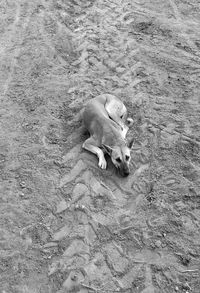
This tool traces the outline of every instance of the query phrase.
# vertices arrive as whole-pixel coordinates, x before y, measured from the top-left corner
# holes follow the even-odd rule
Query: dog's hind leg
[[[115,96],[110,94],[106,94],[105,97],[106,97],[105,106],[106,110],[109,112],[114,114],[115,112],[118,117],[123,116],[125,115],[127,111],[125,106],[121,100]]]
[[[105,159],[103,151],[97,146],[96,142],[93,137],[88,138],[83,144],[82,147],[87,150],[97,155],[98,159],[99,159],[98,166],[102,169],[106,169],[107,163]]]
[[[111,95],[107,95],[107,99],[105,105],[105,109],[112,120],[113,120],[119,125],[122,127],[123,127],[125,121],[127,116],[127,111],[125,106],[120,100],[115,97]]]

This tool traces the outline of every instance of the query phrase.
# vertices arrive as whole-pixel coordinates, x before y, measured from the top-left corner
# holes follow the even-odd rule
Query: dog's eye
[[[115,160],[119,163],[121,163],[121,160],[122,159],[118,158]]]
[[[128,161],[130,157],[126,155],[125,158],[127,161]]]

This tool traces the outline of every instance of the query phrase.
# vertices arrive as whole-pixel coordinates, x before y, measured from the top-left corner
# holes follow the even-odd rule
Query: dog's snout
[[[127,177],[130,173],[130,172],[128,167],[123,167],[125,168],[122,168],[121,167],[120,172],[123,177]]]
[[[130,170],[126,170],[125,172],[124,170],[123,176],[126,177],[128,176],[130,172],[128,171]]]

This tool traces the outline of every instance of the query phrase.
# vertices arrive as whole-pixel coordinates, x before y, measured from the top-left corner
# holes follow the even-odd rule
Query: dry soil
[[[0,178],[1,182],[0,211],[0,293],[50,293],[61,292],[98,293],[121,292],[125,293],[200,292],[200,97],[200,5],[198,0],[49,0],[0,0],[0,115],[1,119],[0,138]],[[132,154],[131,173],[128,178],[121,178],[110,163],[106,171],[98,169],[96,157],[80,148],[86,137],[77,116],[86,101],[102,93],[114,94],[123,100],[135,123],[128,135],[135,138]]]

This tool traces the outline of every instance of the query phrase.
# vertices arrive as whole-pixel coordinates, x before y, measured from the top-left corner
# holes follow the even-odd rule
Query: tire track
[[[13,36],[14,35],[16,31],[16,27],[19,22],[20,14],[20,9],[21,3],[19,2],[15,5],[17,5],[17,8],[15,14],[15,19],[10,29],[8,37],[6,46],[5,47],[1,47],[0,52],[0,54],[3,54],[7,49],[7,47],[9,47],[12,40]]]
[[[184,36],[184,37],[186,40],[189,46],[192,48],[198,53],[198,48],[195,44],[195,43],[191,41],[189,37],[187,37],[187,35],[184,23],[182,19],[182,17],[174,0],[169,0],[169,2],[174,12],[174,14],[179,23],[183,24],[181,25]]]
[[[177,20],[181,21],[182,20],[177,6],[173,0],[169,0],[169,2],[174,12],[174,14]]]
[[[10,85],[12,81],[16,65],[17,65],[17,57],[19,56],[21,49],[22,44],[23,44],[25,32],[27,28],[30,21],[31,13],[30,15],[30,11],[25,20],[21,21],[20,17],[21,11],[21,5],[22,7],[25,2],[19,2],[18,4],[17,2],[17,7],[15,20],[13,24],[13,26],[10,33],[9,41],[10,45],[8,45],[4,50],[8,50],[8,47],[10,46],[12,50],[11,42],[14,40],[14,42],[16,42],[14,46],[14,51],[12,55],[11,54],[10,67],[9,74],[6,81],[4,85],[3,94],[4,97],[7,93]],[[19,32],[20,36],[24,36],[19,40],[21,41],[17,41],[16,36]]]
[[[199,286],[197,278],[189,274],[198,267],[198,235],[195,233],[199,218],[197,177],[195,172],[198,171],[196,144],[197,134],[189,131],[198,125],[197,103],[198,99],[195,78],[199,71],[198,56],[194,51],[193,42],[188,46],[192,49],[182,55],[176,43],[182,35],[175,27],[177,23],[183,24],[178,8],[172,0],[169,2],[174,9],[176,20],[171,23],[171,10],[168,5],[155,1],[131,2],[130,0],[112,1],[105,0],[95,1],[64,0],[46,1],[38,0],[36,4],[31,1],[20,1],[11,34],[7,50],[11,50],[11,69],[4,88],[4,96],[8,94],[19,59],[20,72],[16,84],[25,79],[20,86],[18,99],[14,103],[33,103],[35,107],[25,109],[23,113],[23,137],[17,132],[16,146],[20,145],[20,159],[16,156],[9,166],[10,173],[16,182],[13,193],[26,213],[14,210],[10,222],[16,222],[19,226],[15,230],[21,229],[19,244],[24,260],[5,259],[13,275],[11,285],[16,283],[13,288],[6,284],[2,287],[5,292],[15,291],[40,292],[75,292],[88,293],[93,291],[98,293],[119,292],[157,292],[186,291],[185,276],[186,270],[189,287],[196,290]],[[136,146],[133,150],[130,176],[126,178],[117,177],[110,163],[108,170],[102,171],[97,166],[97,158],[81,149],[81,145],[85,138],[78,124],[78,112],[86,101],[101,93],[114,93],[127,104],[129,114],[134,118],[134,125],[128,134],[134,137]],[[190,34],[185,23],[184,34],[190,40]],[[191,142],[187,144],[181,144],[181,136]],[[7,265],[2,274],[7,281]],[[177,125],[180,132],[177,136],[173,136]],[[2,176],[7,179],[8,168]],[[24,47],[24,55],[20,56],[20,50]],[[187,96],[181,96],[188,87]],[[192,81],[189,77],[191,71],[194,75]],[[27,95],[23,95],[23,89],[27,90]],[[169,136],[162,136],[164,131]],[[9,215],[12,211],[8,205]],[[11,234],[9,241],[12,245]],[[19,261],[24,262],[23,267]]]
[[[95,258],[89,262],[85,259],[81,268],[79,265],[79,270],[84,268],[87,273],[85,278],[85,282],[100,282],[102,288],[96,288],[97,292],[112,292],[126,289],[121,281],[113,276],[119,273],[129,285],[133,280],[133,276],[126,272],[126,264],[124,268],[120,263],[129,263],[124,257],[120,257],[116,247],[111,247],[106,245],[107,241],[115,237],[112,231],[112,226],[118,227],[115,231],[120,231],[120,220],[124,213],[124,207],[128,208],[127,200],[129,200],[133,194],[132,186],[134,181],[138,181],[148,167],[146,163],[146,155],[140,158],[141,162],[134,162],[137,166],[135,173],[130,176],[124,188],[124,183],[122,179],[116,180],[111,177],[103,186],[101,182],[105,182],[104,174],[99,175],[102,171],[93,169],[87,171],[87,155],[84,161],[79,153],[79,147],[67,152],[63,158],[64,164],[68,164],[70,158],[75,160],[72,166],[65,176],[61,176],[60,183],[60,189],[69,190],[73,186],[71,203],[67,204],[63,202],[58,204],[60,211],[68,214],[70,211],[69,205],[73,210],[74,205],[86,211],[87,219],[93,228],[93,231],[97,237],[95,241],[97,247],[102,242],[105,247],[104,253],[97,248],[96,252],[102,260],[102,264],[98,270],[94,263],[92,269],[96,275],[94,278],[91,269],[91,262],[95,262]],[[115,18],[121,14],[125,4],[123,1],[119,3],[103,1],[97,3],[91,8],[87,10],[84,16],[80,15],[75,19],[78,24],[81,19],[81,27],[86,30],[76,30],[73,35],[73,39],[77,46],[79,57],[73,65],[79,70],[79,77],[81,77],[81,83],[74,86],[70,91],[70,108],[76,108],[76,105],[81,103],[80,98],[81,90],[85,89],[90,93],[84,100],[97,94],[96,89],[100,92],[106,87],[109,92],[115,91],[115,85],[113,81],[123,79],[124,83],[121,87],[122,92],[125,84],[130,89],[138,87],[143,80],[135,77],[138,71],[141,67],[141,62],[137,60],[140,53],[136,43],[132,44],[124,35],[124,33],[115,29],[116,26],[121,26],[123,30],[128,26]],[[120,57],[118,62],[116,58],[119,47],[122,50],[127,50],[127,55]],[[104,281],[109,282],[102,274],[102,269],[106,271],[113,285],[104,285]],[[71,238],[65,227],[58,233]],[[96,15],[97,24],[91,23],[90,19]],[[87,81],[94,82],[95,87],[91,88]],[[108,262],[107,257],[112,253],[113,257]],[[60,256],[59,261],[62,267],[63,256]],[[76,262],[72,254],[70,263]],[[78,226],[74,225],[74,231],[78,230]],[[88,238],[84,237],[84,241],[88,242]],[[97,162],[94,156],[93,161]],[[127,214],[131,213],[127,209]],[[92,244],[90,249],[94,249]],[[123,248],[119,246],[122,252]],[[72,94],[76,91],[76,95]],[[71,269],[76,268],[72,266]]]

